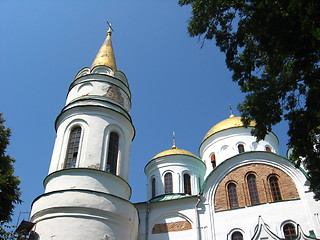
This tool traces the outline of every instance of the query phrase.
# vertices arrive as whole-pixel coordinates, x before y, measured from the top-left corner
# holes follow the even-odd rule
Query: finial
[[[234,117],[234,116],[231,104],[229,104],[230,112],[230,118]]]
[[[108,31],[106,32],[111,35],[112,32],[114,32],[114,28],[113,30],[112,25],[111,21],[110,24],[107,20],[107,23],[109,27]]]
[[[177,149],[176,144],[176,139],[175,132],[173,132],[173,144],[172,149]]]

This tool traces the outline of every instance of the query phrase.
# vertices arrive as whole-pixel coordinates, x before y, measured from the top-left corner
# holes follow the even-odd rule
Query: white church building
[[[70,86],[65,107],[58,116],[55,123],[57,133],[48,176],[44,179],[45,193],[34,199],[30,220],[34,225],[29,239],[52,240],[162,240],[170,239],[197,240],[215,240],[320,239],[320,202],[313,199],[313,193],[309,191],[307,174],[301,169],[296,168],[288,159],[278,154],[278,137],[271,131],[264,140],[258,142],[250,133],[255,124],[251,122],[248,128],[243,127],[241,118],[233,115],[213,126],[204,137],[199,148],[199,156],[175,146],[154,156],[144,168],[147,180],[147,198],[145,202],[135,203],[130,202],[131,190],[128,180],[130,153],[130,148],[135,132],[130,115],[131,101],[131,93],[126,75],[117,69],[111,38],[112,33],[109,29],[106,38],[91,67],[85,67],[78,72]]]

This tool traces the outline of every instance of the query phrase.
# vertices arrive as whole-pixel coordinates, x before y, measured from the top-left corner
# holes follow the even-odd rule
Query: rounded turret
[[[190,152],[182,149],[179,149],[174,145],[171,149],[161,152],[153,157],[145,167],[145,173],[148,179],[147,198],[150,199],[165,194],[169,194],[182,193],[192,195],[198,194],[200,189],[200,185],[203,181],[203,177],[205,172],[205,165],[197,156]]]

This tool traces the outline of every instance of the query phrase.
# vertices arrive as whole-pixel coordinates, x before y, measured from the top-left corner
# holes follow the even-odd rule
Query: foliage
[[[267,132],[272,130],[272,126],[278,123],[283,119],[287,120],[289,125],[289,136],[288,147],[292,149],[291,158],[299,165],[302,159],[310,177],[311,187],[314,192],[316,198],[320,199],[320,69],[320,0],[284,0],[276,1],[258,0],[180,0],[179,5],[192,5],[192,16],[189,22],[188,29],[190,36],[199,36],[204,41],[208,39],[215,39],[216,43],[225,54],[227,67],[233,72],[233,80],[239,84],[242,92],[246,93],[246,98],[238,107],[246,125],[253,119],[258,123],[252,133],[260,140],[264,138]]]
[[[18,186],[20,182],[19,178],[14,175],[14,169],[13,164],[16,160],[6,154],[6,149],[9,143],[9,140],[11,133],[10,129],[4,126],[3,123],[6,121],[2,118],[2,114],[0,112],[0,222],[7,222],[11,221],[11,217],[13,213],[14,204],[21,203],[20,197],[21,193]]]
[[[4,221],[0,221],[0,239],[3,240],[12,240],[16,239],[15,235],[14,234],[14,226],[10,226],[5,223]]]

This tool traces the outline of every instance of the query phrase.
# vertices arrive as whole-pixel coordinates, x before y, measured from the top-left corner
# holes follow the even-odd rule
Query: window
[[[117,165],[118,155],[119,137],[117,133],[111,131],[109,139],[108,153],[107,160],[107,164],[106,171],[111,173],[116,174]]]
[[[251,202],[252,205],[255,205],[260,203],[258,193],[256,182],[256,178],[254,174],[249,174],[247,178],[247,180],[249,191]]]
[[[156,182],[155,178],[152,178],[151,184],[152,188],[152,198],[154,198],[156,194]]]
[[[238,152],[240,153],[244,152],[244,145],[243,144],[239,144],[238,147]]]
[[[73,128],[70,134],[69,139],[67,150],[67,154],[65,164],[65,168],[72,168],[76,167],[77,158],[79,150],[79,146],[81,134],[81,129],[80,127],[77,127]]]
[[[243,240],[243,236],[241,232],[237,231],[233,233],[232,232],[231,240]]]
[[[266,151],[271,152],[271,148],[268,146],[266,146],[265,149]]]
[[[234,208],[238,208],[238,202],[237,193],[236,184],[232,183],[229,183],[227,189],[228,187],[228,194],[230,207],[231,209]]]
[[[296,239],[297,235],[296,234],[296,230],[294,225],[290,223],[286,224],[285,224],[283,228],[284,235],[285,239]]]
[[[164,177],[165,187],[165,194],[171,194],[173,191],[172,174],[170,173],[166,173]]]
[[[273,176],[269,178],[269,183],[272,196],[274,202],[281,201],[282,199],[280,190],[278,180],[279,179],[275,176]]]
[[[213,168],[217,167],[216,166],[216,158],[214,152],[211,156],[211,163]]]
[[[184,193],[191,195],[191,181],[190,176],[189,174],[185,174],[183,175],[184,179]]]

